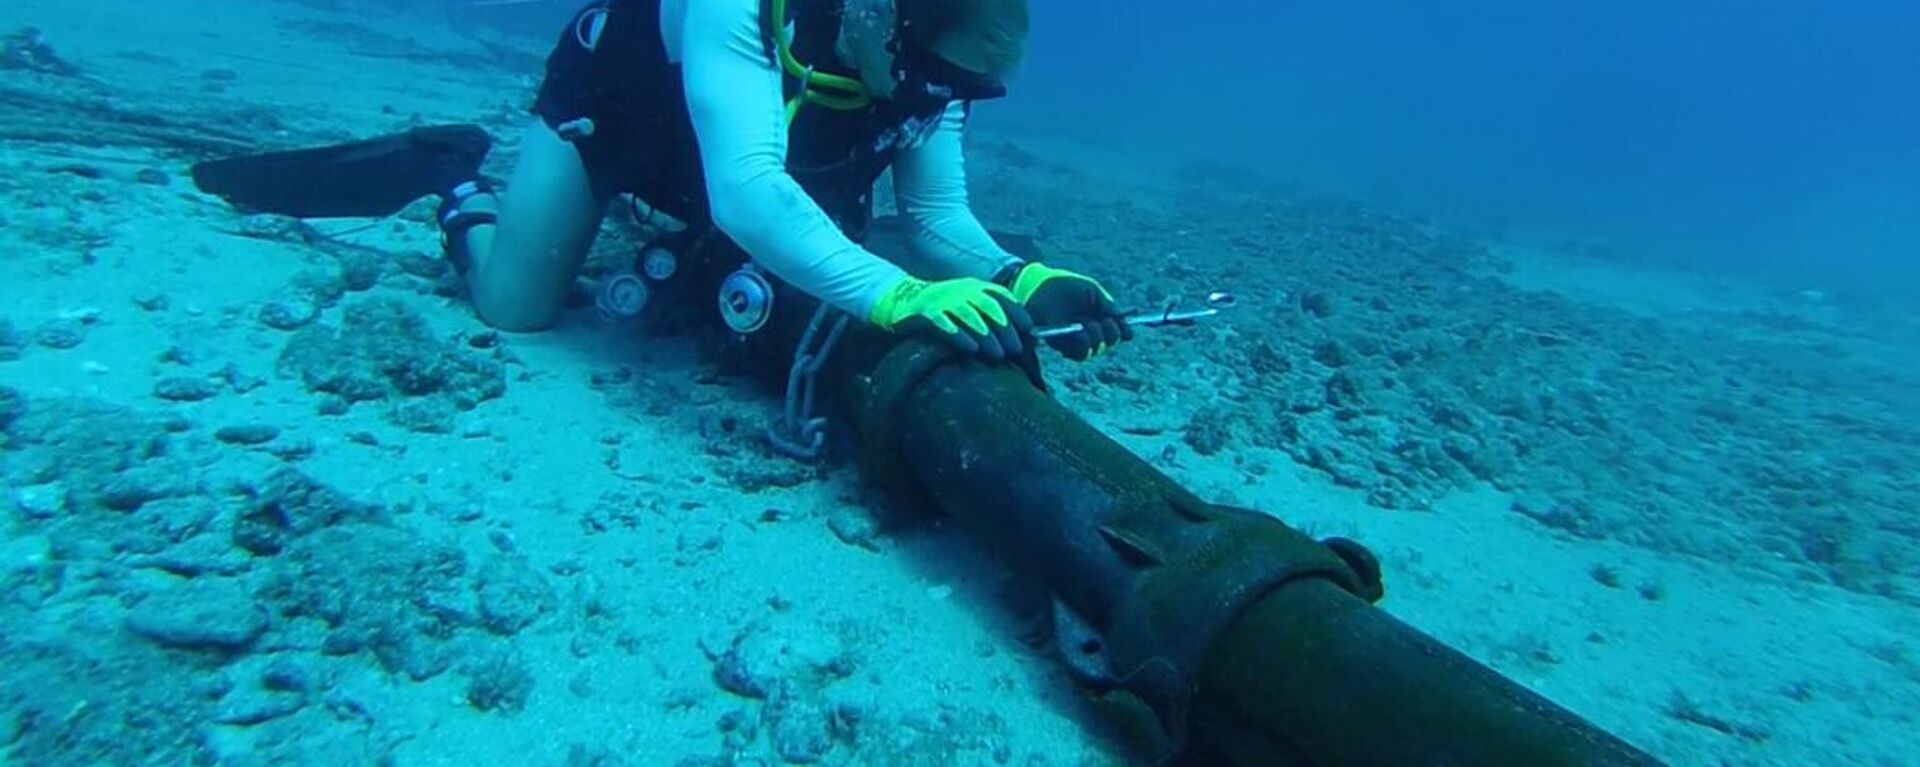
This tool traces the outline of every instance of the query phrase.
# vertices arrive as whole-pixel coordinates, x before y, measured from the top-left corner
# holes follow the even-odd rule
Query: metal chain
[[[788,375],[783,416],[767,430],[768,441],[774,451],[795,460],[810,462],[817,461],[824,455],[827,418],[814,415],[816,384],[817,375],[849,324],[849,318],[823,303],[814,313],[795,350],[794,359]],[[820,340],[824,326],[824,340]]]

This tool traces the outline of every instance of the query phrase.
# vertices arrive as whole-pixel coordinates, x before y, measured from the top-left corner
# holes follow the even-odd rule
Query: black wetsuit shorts
[[[602,197],[628,192],[683,221],[704,220],[707,209],[703,179],[679,67],[669,61],[660,30],[660,0],[598,0],[582,9],[563,30],[547,61],[547,71],[532,110],[550,127],[571,138],[584,163],[595,195]],[[591,133],[581,130],[590,122]]]

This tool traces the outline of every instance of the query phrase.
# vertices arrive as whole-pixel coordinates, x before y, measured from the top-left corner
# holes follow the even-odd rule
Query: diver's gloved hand
[[[894,332],[921,335],[938,339],[967,355],[989,362],[998,362],[1016,357],[1023,352],[1023,336],[1032,330],[1032,319],[1008,289],[984,280],[968,278],[931,282],[907,276],[887,291],[876,304],[869,319],[881,328]]]
[[[1133,331],[1107,291],[1093,279],[1067,270],[1050,267],[1040,263],[1030,263],[1018,268],[1007,281],[1013,296],[1028,310],[1037,326],[1044,328],[1081,324],[1083,332],[1050,337],[1046,341],[1063,355],[1076,361],[1084,360],[1133,337]]]

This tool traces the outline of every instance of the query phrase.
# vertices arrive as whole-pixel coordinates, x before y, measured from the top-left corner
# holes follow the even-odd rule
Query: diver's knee
[[[467,275],[469,298],[479,318],[495,330],[519,333],[540,331],[550,327],[558,318],[561,300],[542,287],[549,281],[536,264],[514,258],[512,252],[503,252],[497,239],[492,252],[478,262],[475,269]]]
[[[482,321],[503,332],[535,332],[557,323],[567,292],[597,229],[604,202],[595,198],[578,153],[541,123],[526,139],[507,195],[496,200],[498,224],[470,241],[477,255],[468,278],[470,297]]]
[[[541,297],[528,295],[521,291],[487,291],[476,284],[472,292],[472,301],[479,318],[491,328],[498,331],[513,333],[533,333],[548,329],[557,321],[559,313],[558,302],[545,300]]]
[[[542,332],[551,328],[556,317],[541,317],[523,312],[504,316],[497,320],[489,318],[483,311],[480,318],[493,330],[504,333],[529,334]]]

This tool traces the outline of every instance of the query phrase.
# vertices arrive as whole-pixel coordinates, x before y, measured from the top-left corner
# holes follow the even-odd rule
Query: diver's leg
[[[580,153],[542,120],[534,119],[520,146],[520,154],[504,200],[484,191],[461,198],[457,210],[460,214],[497,212],[498,221],[477,224],[451,235],[459,237],[468,261],[466,275],[472,301],[479,316],[492,327],[511,332],[531,332],[550,326],[556,319],[596,233],[605,208],[604,200],[595,197]]]

